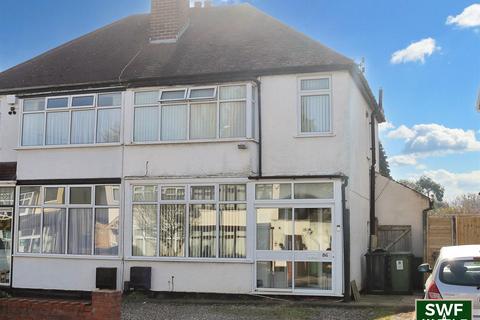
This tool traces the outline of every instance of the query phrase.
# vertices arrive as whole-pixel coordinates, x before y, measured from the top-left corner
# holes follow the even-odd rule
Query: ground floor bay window
[[[246,183],[225,183],[223,184],[179,184],[175,185],[165,184],[140,184],[131,186],[131,232],[132,238],[131,253],[132,257],[150,257],[200,259],[245,259],[247,252],[247,200]]]
[[[82,256],[119,256],[120,232],[120,185],[46,185],[44,186],[23,186],[17,187],[18,199],[18,223],[16,237],[16,254],[21,255],[59,255]]]

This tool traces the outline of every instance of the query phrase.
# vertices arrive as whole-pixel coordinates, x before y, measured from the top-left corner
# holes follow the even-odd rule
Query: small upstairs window
[[[317,78],[300,79],[299,86],[299,112],[300,116],[299,123],[299,132],[304,135],[327,134],[332,133],[331,93],[330,78],[326,77],[319,77]]]

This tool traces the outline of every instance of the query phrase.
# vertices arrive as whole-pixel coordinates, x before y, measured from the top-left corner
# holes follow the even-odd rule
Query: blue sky
[[[480,3],[474,1],[450,0],[408,0],[396,1],[374,0],[359,1],[303,0],[249,0],[251,4],[345,55],[359,61],[364,56],[366,60],[366,75],[374,92],[381,86],[384,90],[384,106],[389,125],[383,125],[381,139],[391,160],[391,167],[394,178],[414,178],[425,173],[444,185],[449,199],[463,192],[480,192],[480,112],[475,112],[475,104],[480,81]],[[4,70],[14,65],[74,38],[128,15],[149,12],[149,0],[91,0],[75,1],[53,0],[46,1],[26,0],[1,0],[0,5],[0,70]],[[243,1],[216,0],[217,4]]]

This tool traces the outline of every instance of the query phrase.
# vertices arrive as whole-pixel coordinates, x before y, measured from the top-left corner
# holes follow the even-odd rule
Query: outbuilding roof
[[[0,73],[0,93],[13,93],[52,90],[75,87],[164,85],[242,79],[264,75],[322,71],[349,70],[372,107],[378,107],[365,79],[352,60],[342,55],[247,4],[238,5],[203,8],[191,8],[190,21],[189,26],[176,43],[150,43],[149,38],[149,14],[135,15],[125,18],[62,45],[32,59]]]

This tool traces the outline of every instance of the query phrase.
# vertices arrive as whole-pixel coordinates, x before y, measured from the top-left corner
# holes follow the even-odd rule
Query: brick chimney
[[[151,0],[150,32],[150,43],[172,43],[176,41],[186,29],[189,23],[189,0]]]

